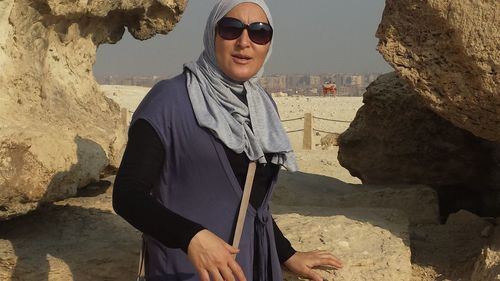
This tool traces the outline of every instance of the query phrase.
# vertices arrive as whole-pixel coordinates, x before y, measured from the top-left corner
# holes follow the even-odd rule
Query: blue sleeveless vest
[[[242,194],[242,190],[233,172],[225,153],[223,144],[207,129],[199,126],[195,117],[187,91],[185,75],[180,75],[171,79],[162,81],[155,85],[145,97],[132,117],[132,123],[139,119],[144,119],[155,129],[164,146],[165,153],[163,169],[152,190],[152,195],[167,208],[185,217],[202,225],[230,244],[234,234],[234,227]],[[249,204],[240,245],[240,251],[236,259],[243,270],[247,280],[283,280],[276,248],[272,222],[268,204],[277,178],[277,172],[260,208],[256,209]],[[201,280],[185,253],[180,249],[168,248],[150,236],[142,235],[146,245],[146,276],[148,281],[190,281]],[[259,253],[257,272],[258,276],[254,276],[254,251]]]

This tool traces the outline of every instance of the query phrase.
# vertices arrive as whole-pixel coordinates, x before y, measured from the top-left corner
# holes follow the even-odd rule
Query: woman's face
[[[230,40],[226,40],[222,38],[216,33],[215,44],[216,60],[219,67],[224,73],[228,77],[235,81],[242,82],[248,80],[256,74],[262,66],[270,46],[270,42],[265,45],[259,45],[250,40],[246,28],[238,39]],[[224,16],[238,19],[243,23],[247,25],[254,22],[264,22],[268,23],[267,17],[263,10],[257,4],[251,3],[241,3],[236,6]]]

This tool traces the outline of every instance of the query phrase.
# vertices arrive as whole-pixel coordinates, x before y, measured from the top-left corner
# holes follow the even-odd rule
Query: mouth
[[[233,61],[239,64],[245,64],[249,62],[252,58],[246,55],[240,54],[232,54]]]

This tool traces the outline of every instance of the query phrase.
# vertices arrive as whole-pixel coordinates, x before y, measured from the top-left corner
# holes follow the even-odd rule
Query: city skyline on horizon
[[[383,75],[379,73],[351,74],[341,73],[331,73],[327,74],[316,75],[302,74],[295,74],[289,75],[285,74],[277,75],[265,75],[258,80],[263,88],[270,93],[284,93],[294,95],[317,95],[321,92],[325,92],[325,85],[329,88],[335,88],[335,92],[342,96],[359,96],[363,94],[369,84],[376,80],[378,76]],[[96,77],[98,83],[102,85],[122,85],[150,87],[162,80],[170,77],[156,76],[149,76],[145,75],[141,76],[119,76],[105,75]]]
[[[315,75],[327,73],[385,73],[393,70],[376,50],[377,40],[374,35],[380,21],[384,5],[384,0],[374,0],[367,3],[362,0],[343,1],[339,0],[319,0],[307,3],[299,0],[273,0],[268,2],[275,24],[275,34],[273,52],[265,68],[264,75],[297,74],[308,74]],[[99,46],[93,71],[95,76],[110,75],[156,75],[169,77],[182,72],[182,64],[197,59],[202,50],[202,39],[206,18],[215,0],[190,0],[180,21],[168,35],[158,35],[146,41],[137,41],[126,31],[122,39],[116,45],[106,44]]]

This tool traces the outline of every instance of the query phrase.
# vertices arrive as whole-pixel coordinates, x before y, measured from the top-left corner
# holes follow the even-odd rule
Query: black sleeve
[[[292,256],[296,253],[296,250],[294,249],[289,241],[283,234],[277,225],[274,219],[272,219],[274,232],[276,246],[279,259],[280,263],[282,264],[286,261]]]
[[[164,158],[164,148],[160,139],[153,127],[146,120],[138,119],[129,130],[129,137],[125,152],[115,180],[113,192],[113,207],[115,212],[140,231],[151,236],[166,246],[172,248],[181,248],[185,253],[193,236],[205,228],[200,225],[185,218],[167,208],[155,199],[150,193],[154,182],[158,179],[163,166]]]

